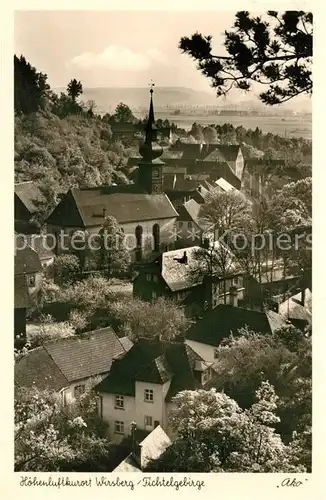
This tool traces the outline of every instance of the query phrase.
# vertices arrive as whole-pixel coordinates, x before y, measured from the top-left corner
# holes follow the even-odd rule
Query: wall
[[[240,148],[235,164],[235,172],[236,174],[239,179],[242,179],[243,172],[244,166],[244,158],[242,152]]]
[[[170,385],[169,381],[164,384],[155,384],[136,381],[135,386],[135,397],[129,396],[124,396],[124,409],[115,408],[115,394],[109,394],[103,393],[99,395],[102,397],[102,419],[109,424],[109,438],[118,443],[122,440],[124,436],[130,435],[130,426],[132,421],[136,422],[137,428],[150,431],[154,429],[154,422],[156,419],[164,430],[167,428],[167,417],[165,399],[167,393]],[[144,393],[145,389],[152,389],[154,392],[154,399],[153,403],[144,401]],[[124,435],[114,433],[115,427],[115,421],[124,421]],[[151,416],[153,421],[153,427],[145,427],[145,416]]]
[[[74,393],[75,387],[79,385],[87,385],[91,387],[93,387],[96,385],[107,376],[109,372],[105,372],[105,373],[98,375],[94,377],[89,377],[78,380],[73,382],[61,392],[63,392],[64,404],[68,404],[74,401],[75,400]]]
[[[135,421],[136,414],[135,407],[135,398],[131,396],[124,396],[124,409],[115,408],[115,394],[111,394],[101,393],[102,401],[102,419],[109,424],[108,437],[116,443],[119,443],[125,436],[130,435],[130,426],[131,422]],[[117,434],[113,431],[115,431],[115,421],[124,421],[124,435]]]

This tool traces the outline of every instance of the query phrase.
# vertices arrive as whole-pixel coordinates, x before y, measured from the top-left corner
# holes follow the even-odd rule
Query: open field
[[[167,119],[175,124],[179,127],[189,130],[194,122],[205,126],[213,124],[223,125],[225,123],[231,123],[235,127],[242,126],[247,129],[254,129],[258,127],[265,133],[269,132],[277,135],[291,137],[301,137],[312,140],[312,124],[310,116],[287,116],[282,118],[281,116],[245,116],[225,115],[221,116],[215,115],[188,114],[174,115],[170,113],[158,111],[155,114],[156,119]],[[143,113],[134,113],[138,118],[143,117]]]

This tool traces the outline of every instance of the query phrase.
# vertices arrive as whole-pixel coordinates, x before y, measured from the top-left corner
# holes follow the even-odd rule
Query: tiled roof
[[[165,343],[158,341],[152,341],[144,339],[140,339],[122,359],[114,361],[110,374],[96,387],[99,392],[135,396],[135,381],[141,381],[160,384],[171,380],[170,388],[166,397],[167,400],[175,395],[178,391],[186,389],[194,389],[199,385],[193,374],[195,359],[202,359],[192,351],[183,343]]]
[[[184,206],[186,210],[189,214],[192,220],[203,230],[208,229],[211,224],[204,220],[200,217],[201,205],[197,203],[194,199],[189,199],[184,205]]]
[[[306,321],[310,324],[312,320],[312,295],[311,291],[307,288],[304,293],[304,305],[302,302],[302,291],[293,296],[288,299],[279,305],[279,312],[283,317],[296,320],[302,320]]]
[[[83,227],[89,227],[101,225],[104,221],[103,210],[107,216],[113,216],[119,224],[123,223],[176,217],[177,213],[167,196],[164,194],[149,194],[141,190],[135,185],[127,185],[125,186],[115,186],[84,189],[72,189],[70,197],[72,197],[78,211]],[[66,224],[65,218],[69,217],[69,208],[65,217],[60,212],[60,203],[49,217],[48,222],[54,224]]]
[[[269,318],[265,312],[254,311],[228,305],[220,304],[212,310],[205,313],[202,319],[196,324],[191,326],[186,335],[187,339],[192,340],[217,347],[223,339],[229,337],[231,333],[236,336],[239,329],[246,327],[251,330],[257,333],[267,334],[272,332],[272,329]]]
[[[113,359],[125,353],[124,349],[118,338],[111,328],[107,327],[102,329],[89,332],[81,337],[73,337],[44,344],[47,351],[61,371],[69,381],[72,381],[97,375],[109,371],[111,367]]]
[[[33,181],[26,181],[28,182],[23,182],[15,184],[14,190],[16,194],[31,214],[32,214],[38,211],[37,203],[45,201],[45,199],[39,188],[37,186]]]
[[[218,153],[225,159],[223,160],[230,161],[234,161],[236,160],[239,153],[240,147],[239,145],[216,145],[216,147],[212,153],[209,156],[214,153],[216,154],[218,159]],[[206,156],[205,161],[207,157]]]
[[[50,389],[58,391],[69,385],[69,382],[61,371],[45,348],[42,346],[31,351],[20,359],[19,362],[15,364],[15,383],[24,387],[32,387],[34,386],[42,390],[45,389]]]
[[[40,272],[42,271],[42,267],[40,259],[36,251],[31,248],[32,247],[27,246],[26,248],[18,249],[16,251],[14,272],[15,276],[20,275]]]
[[[30,235],[16,235],[16,244],[19,249],[21,247],[21,243],[24,239],[30,247],[37,252],[38,255],[41,260],[51,258],[55,256],[54,251],[50,249],[53,245],[52,238],[45,234],[34,234]]]
[[[172,291],[176,291],[191,288],[202,282],[202,280],[194,282],[191,273],[191,269],[196,263],[196,254],[200,249],[199,245],[193,247],[178,249],[162,253],[162,277]],[[181,263],[175,259],[180,259],[184,256],[184,252],[186,252],[187,260],[187,264]]]
[[[127,337],[120,337],[119,340],[123,347],[125,351],[126,352],[130,350],[133,345],[133,342]]]

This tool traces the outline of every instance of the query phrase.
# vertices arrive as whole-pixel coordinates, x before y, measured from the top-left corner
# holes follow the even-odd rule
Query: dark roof
[[[165,175],[164,178],[164,189],[168,194],[170,191],[179,192],[187,192],[192,191],[190,192],[196,191],[198,186],[198,182],[195,180],[190,179],[181,177],[176,175],[175,176],[169,175]]]
[[[198,387],[198,383],[195,378],[193,373],[195,360],[203,360],[184,343],[165,343],[158,341],[152,341],[145,339],[140,339],[122,359],[114,361],[111,372],[97,387],[98,392],[135,396],[135,382],[140,381],[161,384],[171,380],[170,388],[165,399],[169,399],[181,390],[194,389]]]
[[[107,327],[102,329],[89,332],[80,337],[73,337],[44,344],[47,351],[61,371],[69,381],[72,381],[97,375],[109,371],[111,367],[113,359],[125,353],[125,351],[117,336],[111,328]]]
[[[142,190],[137,185],[127,185],[125,186],[116,186],[80,189],[73,189],[67,194],[66,207],[62,204],[66,201],[64,200],[58,205],[49,217],[47,222],[60,225],[76,225],[78,227],[89,227],[101,225],[104,221],[103,210],[105,210],[106,216],[112,216],[116,219],[118,223],[123,223],[176,217],[177,213],[167,196],[164,194],[149,194]],[[75,224],[72,220],[67,224],[67,220],[73,216],[75,220]]]
[[[42,271],[42,267],[40,259],[36,251],[29,246],[28,247],[17,250],[16,251],[14,269],[15,276],[20,275],[40,272]]]
[[[25,206],[30,213],[31,214],[37,212],[38,208],[38,203],[46,201],[41,191],[33,181],[26,181],[28,182],[23,182],[15,184],[14,190],[16,194]]]
[[[255,332],[265,334],[272,333],[272,329],[267,314],[264,312],[254,311],[228,305],[220,304],[212,310],[205,313],[202,319],[196,324],[191,326],[186,335],[187,339],[214,346],[218,346],[222,340],[229,337],[232,332],[236,336],[239,329],[246,327]]]
[[[28,352],[15,366],[15,382],[19,385],[28,387],[33,386],[39,387],[40,389],[47,388],[58,390],[68,386],[71,382],[86,378],[99,375],[109,371],[111,367],[113,359],[116,359],[125,354],[125,350],[116,335],[110,327],[99,330],[89,332],[82,337],[72,337],[46,343],[41,347]]]
[[[32,387],[34,386],[42,390],[45,389],[51,389],[58,391],[70,384],[45,348],[42,346],[31,351],[20,359],[15,365],[15,383],[24,387]]]
[[[36,251],[40,259],[46,259],[54,257],[55,255],[54,251],[50,249],[53,245],[53,240],[50,235],[44,234],[34,234],[30,235],[15,235],[17,248],[21,248],[21,243],[26,242],[32,249]]]
[[[215,148],[205,159],[215,159],[215,155],[217,161],[223,161],[223,159],[227,161],[234,161],[236,160],[239,153],[240,147],[240,145],[216,145]],[[218,159],[221,158],[221,160]]]
[[[14,281],[14,307],[15,309],[28,308],[31,304],[31,300],[28,289],[28,288],[25,275],[18,275],[20,276],[15,276]]]

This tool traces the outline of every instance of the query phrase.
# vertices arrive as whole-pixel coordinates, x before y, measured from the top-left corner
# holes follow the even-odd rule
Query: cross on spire
[[[150,93],[153,94],[153,89],[155,85],[155,84],[152,79],[151,79],[149,84],[148,84],[150,87]]]

